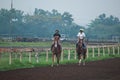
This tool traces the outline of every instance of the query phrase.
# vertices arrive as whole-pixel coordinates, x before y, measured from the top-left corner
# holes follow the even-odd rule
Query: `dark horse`
[[[59,64],[59,62],[61,54],[62,49],[60,44],[58,43],[59,37],[56,36],[54,39],[54,43],[51,47],[52,55],[52,67],[53,67],[55,60],[55,55],[57,59],[57,67]]]
[[[82,61],[83,58],[83,65],[85,65],[86,53],[87,49],[85,48],[83,48],[83,40],[81,39],[79,39],[79,41],[76,46],[76,51],[78,56],[79,64],[80,65]]]

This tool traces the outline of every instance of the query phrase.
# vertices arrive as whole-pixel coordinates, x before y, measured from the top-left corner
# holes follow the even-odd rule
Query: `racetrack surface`
[[[97,61],[87,62],[85,66],[81,65],[80,66],[77,64],[71,64],[61,65],[52,67],[48,66],[50,67],[41,67],[33,68],[21,69],[5,71],[0,71],[0,80],[120,80],[120,58],[113,58],[115,59],[110,59]]]

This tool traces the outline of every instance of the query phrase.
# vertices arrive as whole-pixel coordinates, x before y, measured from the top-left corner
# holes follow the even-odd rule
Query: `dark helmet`
[[[59,30],[55,30],[55,32],[59,32]]]

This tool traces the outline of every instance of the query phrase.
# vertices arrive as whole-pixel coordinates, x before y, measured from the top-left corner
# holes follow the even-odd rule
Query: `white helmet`
[[[84,31],[84,29],[80,29],[80,31]]]

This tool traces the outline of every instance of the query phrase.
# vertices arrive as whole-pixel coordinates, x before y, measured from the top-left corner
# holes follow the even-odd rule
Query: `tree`
[[[73,19],[71,14],[68,12],[64,12],[62,15],[62,20],[64,21],[64,25],[68,25],[72,24]]]
[[[111,15],[107,17],[106,18],[106,14],[102,14],[98,16],[100,17],[97,18],[96,17],[94,21],[93,19],[89,25],[88,24],[89,28],[87,29],[87,33],[90,38],[96,38],[94,39],[101,38],[111,38],[111,35],[114,35],[115,37],[115,35],[120,36],[119,34],[120,34],[120,32],[119,33],[118,29],[120,30],[120,27],[117,26],[120,26],[120,22],[118,18]]]

